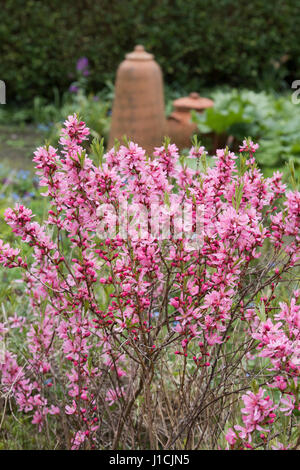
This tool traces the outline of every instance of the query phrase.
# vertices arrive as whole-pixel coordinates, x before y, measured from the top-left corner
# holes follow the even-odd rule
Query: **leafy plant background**
[[[95,91],[101,89],[107,80],[113,80],[116,68],[126,53],[137,43],[142,43],[150,52],[154,53],[163,70],[166,83],[191,91],[223,84],[254,89],[270,88],[281,89],[289,87],[291,82],[300,75],[300,44],[297,38],[300,27],[300,5],[298,0],[275,0],[271,2],[239,0],[197,0],[120,0],[95,2],[91,0],[64,1],[54,0],[48,3],[41,0],[7,0],[1,4],[0,45],[0,76],[7,84],[8,102],[32,101],[35,96],[45,96],[52,99],[54,88],[65,90],[72,76],[77,59],[81,56],[87,56],[91,62],[93,71],[89,79],[89,89]]]

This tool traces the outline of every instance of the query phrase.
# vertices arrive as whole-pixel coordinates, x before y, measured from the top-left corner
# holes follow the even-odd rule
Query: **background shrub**
[[[294,0],[266,2],[262,0],[238,0],[161,0],[103,0],[96,2],[90,0],[64,1],[54,0],[48,3],[37,0],[7,0],[1,4],[2,16],[0,27],[0,78],[7,83],[8,103],[30,100],[37,95],[53,98],[53,88],[65,89],[71,81],[77,59],[81,56],[88,56],[93,70],[89,78],[89,89],[96,91],[108,80],[114,80],[116,68],[126,52],[131,50],[136,43],[143,43],[148,50],[154,53],[163,70],[166,82],[178,87],[197,89],[223,84],[253,88],[272,87],[279,89],[289,86],[291,81],[300,77],[300,44],[296,37],[300,28],[299,1]]]

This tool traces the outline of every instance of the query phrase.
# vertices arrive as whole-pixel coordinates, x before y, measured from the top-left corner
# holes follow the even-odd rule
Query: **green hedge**
[[[6,0],[1,3],[0,41],[0,79],[4,80],[7,86],[8,102],[23,102],[37,95],[52,97],[54,86],[63,92],[71,81],[77,59],[81,56],[87,56],[91,62],[92,72],[89,80],[91,89],[96,91],[109,79],[114,80],[116,68],[126,52],[131,50],[136,43],[143,43],[149,51],[153,52],[163,69],[166,83],[187,89],[198,89],[222,84],[255,88],[272,87],[280,89],[296,79],[300,79],[300,0],[107,0],[52,0],[48,2],[37,0]]]

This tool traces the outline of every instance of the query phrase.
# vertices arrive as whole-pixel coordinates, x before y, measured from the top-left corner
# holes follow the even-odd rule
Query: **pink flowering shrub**
[[[90,131],[74,116],[69,116],[62,131],[60,152],[50,146],[36,149],[34,160],[39,178],[51,205],[43,225],[36,223],[31,210],[20,205],[6,211],[5,218],[16,236],[32,250],[26,259],[20,250],[0,241],[0,262],[6,268],[17,268],[23,272],[23,297],[17,311],[3,317],[0,332],[4,346],[0,368],[2,399],[25,415],[60,448],[83,449],[183,449],[213,448],[248,449],[294,448],[299,444],[297,418],[299,414],[300,327],[299,276],[300,254],[300,193],[287,191],[279,173],[265,179],[257,167],[254,156],[257,146],[245,140],[239,157],[225,149],[217,151],[214,166],[208,165],[205,149],[195,143],[189,157],[196,160],[197,169],[191,170],[174,145],[167,143],[149,156],[134,143],[114,147],[105,156],[99,143],[93,142],[91,153],[100,160],[96,166],[82,147]],[[189,220],[182,222],[177,216],[184,204],[190,208]],[[141,222],[135,220],[145,210],[146,215]]]

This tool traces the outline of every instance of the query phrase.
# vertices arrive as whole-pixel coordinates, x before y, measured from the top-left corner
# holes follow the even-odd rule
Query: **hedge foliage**
[[[6,82],[8,98],[12,103],[29,100],[38,95],[52,97],[54,86],[62,91],[69,86],[77,59],[81,56],[87,56],[91,64],[90,88],[96,91],[109,79],[114,80],[116,68],[126,52],[130,51],[136,43],[142,43],[150,51],[154,53],[163,70],[166,82],[189,90],[223,84],[254,88],[273,87],[279,89],[300,77],[300,0],[209,0],[52,0],[48,2],[41,0],[1,0],[0,42],[0,78]]]

